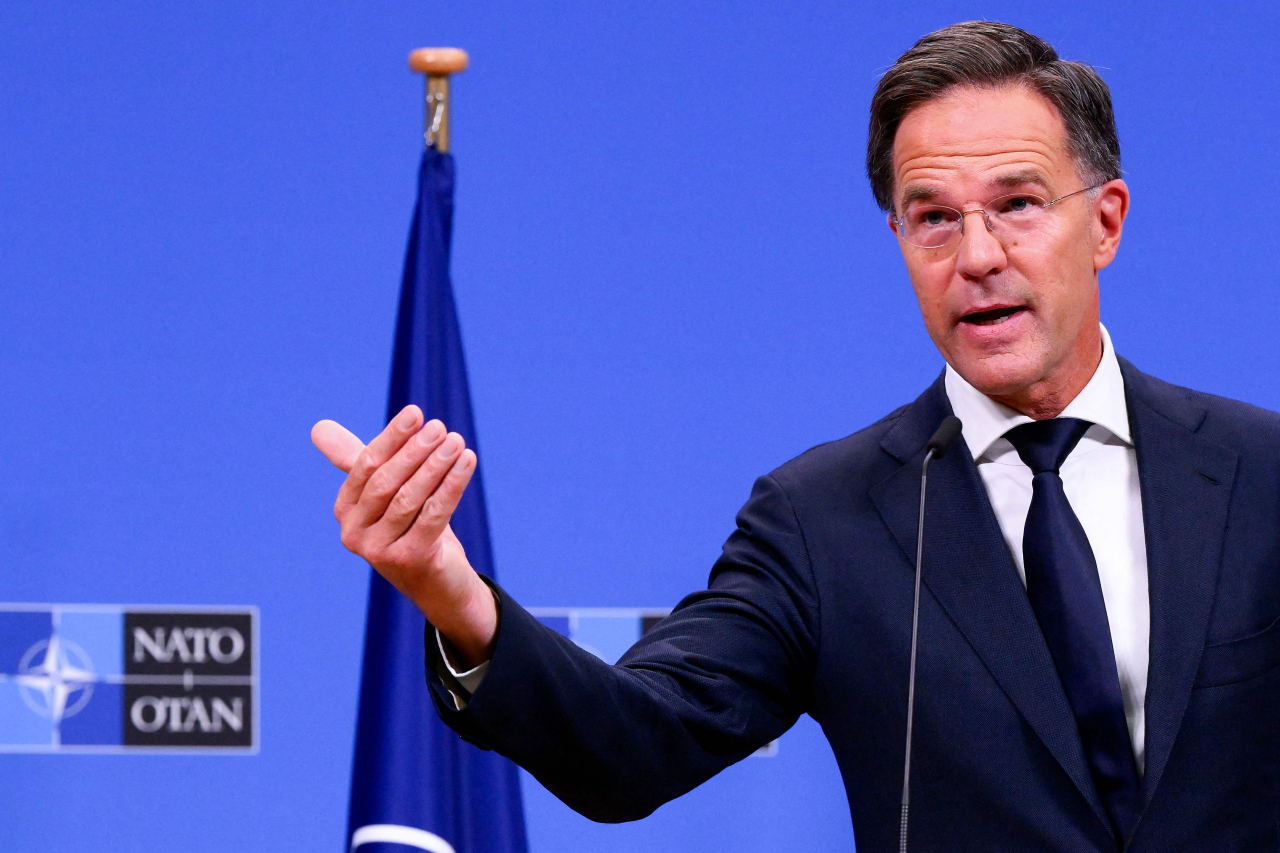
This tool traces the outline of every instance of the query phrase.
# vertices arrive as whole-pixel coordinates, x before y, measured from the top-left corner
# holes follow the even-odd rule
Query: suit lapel
[[[967,446],[962,439],[948,455],[930,466],[923,583],[987,667],[998,684],[1085,797],[1104,826],[1110,826],[1094,786],[1077,732],[1075,721],[1047,647]],[[941,378],[902,414],[881,445],[904,466],[870,492],[871,499],[907,557],[914,566],[920,475],[926,441],[943,418],[952,413]]]
[[[1236,454],[1195,434],[1207,414],[1203,408],[1192,403],[1181,390],[1147,376],[1120,359],[1139,469],[1147,556],[1151,619],[1150,656],[1145,709],[1146,713],[1144,799],[1149,803],[1164,771],[1187,706],[1207,634],[1217,584],[1227,520],[1227,511],[1238,460]]]

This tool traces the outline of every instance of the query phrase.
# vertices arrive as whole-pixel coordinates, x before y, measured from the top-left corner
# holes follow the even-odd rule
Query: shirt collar
[[[945,376],[945,389],[955,415],[961,419],[963,425],[962,434],[973,458],[978,461],[1010,428],[1034,420],[986,396],[971,385],[948,364]],[[1123,379],[1109,334],[1102,326],[1103,354],[1095,373],[1083,390],[1069,403],[1060,416],[1083,419],[1102,426],[1127,445],[1132,445]]]

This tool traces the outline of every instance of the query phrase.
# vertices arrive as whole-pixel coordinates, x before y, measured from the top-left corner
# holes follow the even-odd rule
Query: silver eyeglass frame
[[[917,248],[926,249],[942,248],[953,242],[957,234],[963,236],[966,216],[975,213],[981,213],[988,232],[1000,237],[999,233],[992,226],[987,210],[990,205],[1003,199],[1019,196],[1034,199],[1041,198],[1032,193],[1011,193],[994,198],[981,207],[965,210],[961,210],[943,205],[933,205],[936,209],[952,211],[958,215],[959,228],[950,235],[943,243],[927,246],[914,243],[906,238],[903,220],[899,215],[890,217],[896,228],[897,236],[904,242]],[[1077,190],[1048,201],[1041,201],[1040,208],[1046,210],[1062,201],[1087,192],[1098,189],[1105,184],[1098,184]]]

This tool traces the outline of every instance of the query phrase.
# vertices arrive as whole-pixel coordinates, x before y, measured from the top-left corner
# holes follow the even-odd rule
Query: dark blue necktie
[[[1091,424],[1078,419],[1060,418],[1024,424],[1009,431],[1006,436],[1033,474],[1033,495],[1024,530],[1023,547],[1027,593],[1073,711],[1095,786],[1122,843],[1132,829],[1140,808],[1139,780],[1123,703],[1107,614],[1094,555],[1083,527],[1066,498],[1059,469]]]

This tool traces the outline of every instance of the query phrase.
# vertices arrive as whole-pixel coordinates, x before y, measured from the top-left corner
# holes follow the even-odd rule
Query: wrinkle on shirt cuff
[[[483,679],[489,665],[489,661],[482,662],[472,669],[460,672],[453,665],[449,654],[445,647],[444,640],[438,629],[435,629],[436,642],[440,652],[441,659],[449,673],[466,692],[465,696],[461,695],[446,684],[446,688],[453,699],[457,710],[463,710],[468,703],[471,695],[477,690]]]

